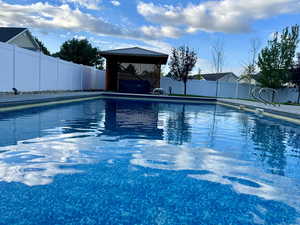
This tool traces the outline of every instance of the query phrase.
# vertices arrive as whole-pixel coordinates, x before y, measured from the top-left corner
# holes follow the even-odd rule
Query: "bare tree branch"
[[[252,38],[250,41],[250,53],[251,61],[252,65],[256,65],[256,62],[260,46],[261,46],[261,40],[258,38]]]
[[[212,45],[212,62],[213,68],[216,73],[219,73],[223,71],[224,61],[224,44],[223,40],[219,39],[218,39],[214,41]]]
[[[260,39],[258,38],[252,38],[250,41],[249,60],[248,62],[244,63],[243,68],[243,72],[240,78],[240,80],[245,80],[250,84],[252,79],[255,74],[257,70],[257,64],[256,60],[257,60],[258,53],[261,43]]]

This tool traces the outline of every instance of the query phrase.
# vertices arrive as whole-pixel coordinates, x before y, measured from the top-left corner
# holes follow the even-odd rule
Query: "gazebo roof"
[[[168,59],[168,55],[163,53],[157,52],[150,50],[137,47],[132,47],[134,48],[129,48],[119,49],[104,51],[100,52],[100,55],[106,58],[114,58],[117,60],[129,62],[130,60],[132,63],[137,62],[141,62],[139,63],[146,62],[158,62],[161,64],[166,64],[166,63]]]
[[[106,55],[111,55],[109,56],[116,55],[121,55],[134,56],[138,56],[155,57],[168,57],[168,55],[163,53],[157,52],[150,50],[145,49],[137,47],[132,47],[134,48],[127,48],[119,49],[104,51],[101,52],[101,55],[105,56]]]

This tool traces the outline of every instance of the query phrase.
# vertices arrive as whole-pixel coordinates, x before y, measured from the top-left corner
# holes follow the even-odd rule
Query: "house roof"
[[[234,73],[230,72],[225,72],[223,73],[215,73],[205,74],[201,74],[201,75],[205,80],[212,81],[216,81],[227,75],[232,75],[236,77],[237,78],[238,78]]]
[[[0,27],[0,41],[2,42],[6,42],[8,41],[19,34],[25,31],[26,29],[27,31],[27,28],[23,28],[9,27]]]
[[[168,57],[168,55],[163,53],[157,52],[150,50],[145,49],[137,47],[132,47],[134,48],[115,49],[115,50],[102,51],[101,54],[103,56],[136,56],[153,57]]]

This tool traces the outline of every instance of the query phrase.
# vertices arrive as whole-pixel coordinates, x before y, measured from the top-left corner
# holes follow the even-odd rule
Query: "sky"
[[[34,35],[38,37],[52,53],[57,52],[63,42],[74,37],[79,39],[86,38],[96,47],[102,50],[131,47],[137,46],[169,54],[172,48],[187,45],[198,53],[198,61],[194,73],[200,69],[204,73],[214,72],[212,64],[212,46],[218,41],[224,44],[224,72],[233,72],[240,76],[244,64],[250,60],[250,52],[251,40],[256,39],[260,44],[260,48],[264,47],[274,32],[280,31],[285,27],[300,23],[300,0],[46,0],[0,0],[0,26],[28,27]]]

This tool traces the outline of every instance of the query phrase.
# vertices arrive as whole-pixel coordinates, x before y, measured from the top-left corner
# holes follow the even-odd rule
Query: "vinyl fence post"
[[[248,86],[248,99],[252,99],[251,94],[251,83],[249,83]]]
[[[83,74],[84,68],[83,64],[82,66],[81,64],[81,89],[83,92],[83,76],[84,72]]]
[[[98,83],[99,80],[98,79],[97,72],[95,67],[93,67],[93,73],[95,78],[94,85],[95,83],[94,89],[96,90],[98,87],[99,86]]]
[[[218,98],[219,86],[219,81],[217,79],[216,84],[216,98]]]
[[[15,81],[16,77],[15,79],[16,71],[16,65],[15,61],[16,57],[16,52],[15,54],[16,48],[14,44],[13,47],[13,88],[16,88],[16,79]]]
[[[42,59],[42,53],[40,50],[39,55],[39,91],[41,91],[41,65],[42,61],[41,63]]]
[[[239,82],[236,82],[236,89],[235,96],[236,100],[238,97],[238,93],[239,89],[238,91],[239,87]]]
[[[59,90],[59,65],[60,61],[58,57],[57,60],[57,82],[56,89]]]

